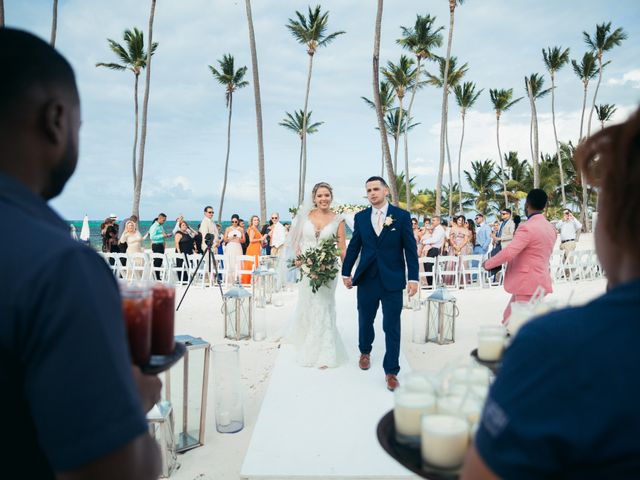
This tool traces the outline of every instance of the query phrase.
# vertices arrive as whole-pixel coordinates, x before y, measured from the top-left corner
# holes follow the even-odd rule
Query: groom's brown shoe
[[[396,375],[392,374],[386,374],[385,378],[386,378],[387,389],[391,391],[394,391],[400,385]]]
[[[368,370],[370,367],[370,354],[362,354],[360,355],[359,364],[359,368],[362,370]]]

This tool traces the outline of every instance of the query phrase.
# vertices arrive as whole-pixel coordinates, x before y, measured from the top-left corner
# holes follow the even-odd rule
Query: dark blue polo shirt
[[[0,174],[0,215],[4,228],[0,240],[0,412],[2,416],[2,433],[0,437],[0,477],[28,479],[54,478],[54,472],[76,469],[123,446],[147,430],[146,420],[132,375],[117,284],[103,260],[89,248],[71,239],[68,227],[47,205],[45,201],[8,176]]]
[[[490,391],[475,441],[478,452],[493,472],[502,478],[523,480],[546,478],[581,479],[639,479],[640,473],[640,279],[615,288],[585,306],[558,311],[534,320],[522,328],[505,354],[503,367]]]

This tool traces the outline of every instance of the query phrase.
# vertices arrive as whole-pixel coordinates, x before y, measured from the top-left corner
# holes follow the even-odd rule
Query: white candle
[[[395,396],[394,418],[396,431],[398,440],[403,443],[413,440],[417,443],[420,437],[421,419],[422,415],[435,412],[436,400],[434,396],[428,393],[404,391],[400,390]],[[402,438],[404,437],[414,437],[412,438]]]
[[[223,426],[227,426],[231,424],[231,417],[230,412],[226,411],[222,411],[224,412],[219,412],[217,415],[217,421],[218,425]]]
[[[469,442],[469,429],[467,421],[457,417],[449,415],[425,415],[422,419],[421,444],[421,451],[423,460],[432,466],[443,468],[456,468],[462,464]]]
[[[484,335],[480,334],[478,340],[478,358],[487,361],[497,361],[501,358],[504,348],[505,339],[503,335],[494,335],[486,334]]]

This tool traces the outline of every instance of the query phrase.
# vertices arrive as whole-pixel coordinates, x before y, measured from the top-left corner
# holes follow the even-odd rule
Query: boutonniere
[[[385,219],[384,223],[383,228],[388,228],[392,226],[395,220],[392,215],[388,215]]]

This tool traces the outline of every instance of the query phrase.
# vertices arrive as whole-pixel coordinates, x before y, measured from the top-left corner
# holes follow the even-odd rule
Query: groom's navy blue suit
[[[342,269],[342,276],[349,277],[359,254],[360,260],[352,281],[358,288],[357,293],[359,320],[359,348],[361,353],[370,354],[374,338],[374,321],[380,302],[382,306],[386,351],[383,363],[385,374],[397,375],[400,369],[399,363],[400,341],[401,336],[400,321],[403,300],[402,293],[407,280],[418,281],[418,259],[416,242],[412,231],[410,214],[406,211],[388,204],[387,215],[387,224],[389,217],[393,220],[390,225],[386,225],[378,237],[372,225],[372,209],[368,208],[355,215],[353,236],[348,246]]]

